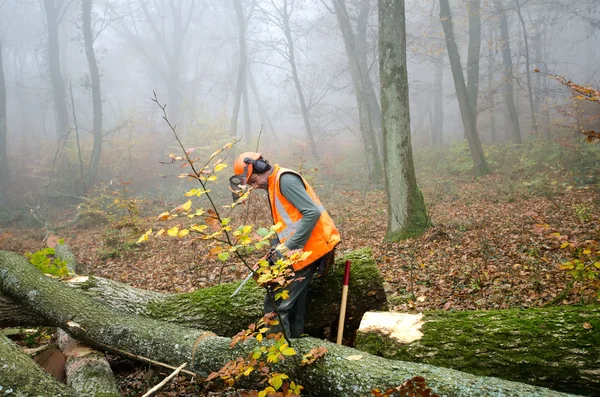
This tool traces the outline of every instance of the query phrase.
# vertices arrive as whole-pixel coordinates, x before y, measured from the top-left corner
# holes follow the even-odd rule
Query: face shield
[[[241,196],[245,193],[247,183],[245,173],[240,175],[234,175],[229,178],[230,186],[230,190],[232,193],[232,199],[234,203],[238,201]]]

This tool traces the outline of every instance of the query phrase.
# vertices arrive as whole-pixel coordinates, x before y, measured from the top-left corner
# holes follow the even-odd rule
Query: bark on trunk
[[[11,341],[3,335],[0,335],[0,392],[3,395],[46,397],[64,396],[73,397],[77,396],[74,391],[63,384],[58,382],[33,361],[29,356],[21,352],[19,348]]]
[[[120,397],[120,392],[115,377],[107,360],[105,354],[90,348],[82,345],[77,341],[73,339],[66,333],[59,329],[58,332],[58,343],[63,353],[67,359],[65,369],[67,381],[67,385],[75,391],[78,397]]]
[[[479,66],[481,45],[481,0],[470,0],[468,9],[469,15],[469,40],[467,66],[467,89],[475,127],[477,126],[478,104],[478,95],[480,68]]]
[[[204,329],[226,336],[234,335],[242,329],[262,316],[265,292],[251,280],[235,297],[229,298],[240,282],[201,289],[191,293],[173,295],[169,295],[133,288],[127,285],[110,280],[96,277],[77,277],[64,282],[68,286],[80,290],[89,298],[122,313],[139,315],[150,318],[158,319],[186,326]],[[351,260],[352,264],[350,291],[347,306],[346,329],[348,333],[356,330],[365,311],[385,309],[387,305],[382,277],[369,250],[359,250],[351,253],[339,260],[337,266],[327,275],[312,282],[309,289],[305,329],[310,335],[321,336],[324,329],[336,324],[340,306],[343,277],[344,261]],[[48,322],[10,301],[0,299],[0,326],[31,326],[50,325]],[[0,253],[0,266],[2,263],[7,253]]]
[[[574,307],[566,306],[540,309],[453,312],[437,311],[415,315],[399,313],[366,313],[357,335],[356,345],[357,349],[392,359],[423,363],[450,368],[482,376],[494,376],[513,381],[524,382],[568,392],[586,395],[600,393],[600,336],[600,306]]]
[[[93,147],[86,184],[87,188],[93,186],[98,175],[102,150],[102,103],[100,87],[100,78],[93,46],[93,34],[91,24],[91,16],[92,0],[82,0],[82,20],[85,49],[90,74],[92,94],[93,114],[93,128],[92,132],[94,139]]]
[[[25,263],[22,257],[14,253],[3,252],[0,270],[0,289],[4,293],[65,330],[72,336],[91,345],[110,350],[118,354],[131,353],[173,365],[188,364],[188,368],[203,377],[222,367],[224,363],[242,354],[229,348],[230,339],[217,336],[213,333],[117,312],[97,303],[82,293],[45,276],[34,267]],[[289,359],[277,366],[277,371],[285,373],[297,380],[314,396],[358,396],[368,394],[374,387],[385,388],[402,384],[405,380],[418,374],[425,377],[429,385],[435,392],[445,396],[482,396],[499,395],[522,396],[565,396],[565,394],[531,386],[492,378],[483,378],[452,370],[427,365],[392,361],[364,353],[359,358],[355,349],[336,345],[317,339],[308,337],[293,340],[293,346],[300,356],[313,348],[325,345],[329,352],[315,365],[297,366],[297,360]],[[238,385],[245,387],[255,387],[257,379],[252,378]],[[254,341],[248,341],[244,347],[246,351],[252,351]]]
[[[1,41],[0,43],[0,207],[2,207],[7,200],[9,184],[8,150],[7,145],[7,123],[6,100],[6,91],[4,73],[3,69],[2,48]]]
[[[440,52],[435,63],[435,76],[433,106],[433,127],[432,144],[435,146],[441,146],[443,143],[443,85],[444,63],[444,53]]]
[[[356,44],[355,35],[352,28],[344,0],[334,0],[333,4],[344,42],[354,88],[359,114],[360,128],[366,153],[369,172],[369,180],[377,184],[382,181],[383,174],[376,137],[377,132],[374,126],[374,117],[380,116],[372,114],[369,102],[369,88],[366,81],[367,71],[361,68],[366,67],[366,62],[361,62],[358,49]]]
[[[476,128],[462,69],[459,53],[454,34],[452,18],[450,6],[448,0],[440,0],[440,18],[444,32],[451,68],[463,123],[471,154],[477,174],[481,176],[490,173]]]
[[[406,55],[406,34],[404,1],[383,0],[379,2],[379,45],[381,94],[384,146],[384,164],[386,193],[388,201],[388,226],[386,239],[393,241],[418,236],[431,225],[422,194],[417,185],[414,169],[412,153]]]
[[[57,140],[62,139],[67,132],[69,125],[69,119],[66,101],[66,92],[63,78],[61,70],[58,32],[59,18],[59,11],[56,6],[54,0],[44,0],[44,6],[46,17],[48,48],[48,60],[49,64],[51,81],[53,90],[55,106],[55,119]]]
[[[530,110],[532,121],[532,132],[537,135],[538,129],[537,125],[536,116],[533,97],[533,93],[531,81],[530,59],[527,29],[526,28],[524,19],[521,12],[521,8],[519,0],[516,0],[516,10],[522,27],[525,50],[526,77],[528,92]]]
[[[489,33],[490,41],[488,44],[488,66],[487,87],[488,91],[489,111],[490,130],[491,140],[492,144],[497,142],[497,136],[495,116],[495,96],[493,84],[494,78],[495,63],[494,48],[495,44],[494,35],[494,30],[490,27]]]
[[[500,2],[495,1],[495,5],[500,15],[500,23],[502,46],[502,54],[504,69],[505,98],[512,126],[512,139],[513,143],[520,144],[522,143],[522,138],[518,116],[514,100],[513,83],[513,68],[511,51],[510,46],[510,38],[508,28],[508,22],[506,14]]]

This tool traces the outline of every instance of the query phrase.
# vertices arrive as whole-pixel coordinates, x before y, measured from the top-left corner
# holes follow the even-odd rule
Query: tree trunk
[[[530,74],[531,74],[530,68],[531,68],[528,40],[528,36],[524,20],[521,11],[520,1],[516,0],[516,10],[522,26],[523,35],[525,50],[526,74],[530,111],[532,120],[532,132],[537,135],[538,131],[535,109],[534,104],[533,93]]]
[[[444,52],[442,51],[438,56],[435,63],[435,76],[434,87],[433,110],[433,129],[432,142],[434,146],[441,146],[443,143],[443,83],[444,65]]]
[[[119,313],[97,303],[86,295],[44,275],[15,253],[1,252],[0,290],[12,299],[21,303],[55,325],[64,329],[73,337],[88,344],[123,355],[134,354],[172,365],[187,363],[189,369],[202,377],[219,369],[228,361],[245,354],[230,348],[230,339],[205,331],[141,317]],[[433,391],[445,396],[468,396],[472,397],[496,395],[525,396],[567,396],[562,393],[493,378],[482,378],[452,370],[427,365],[392,361],[364,353],[357,357],[358,352],[354,349],[309,337],[291,340],[299,357],[316,347],[325,346],[328,352],[316,365],[298,366],[298,360],[288,359],[277,365],[277,371],[287,374],[300,383],[314,396],[358,396],[367,394],[376,387],[384,389],[397,386],[416,375],[424,376]],[[255,387],[257,378],[241,381],[238,385],[242,387]],[[244,351],[252,351],[255,341],[251,340],[244,344]]]
[[[529,383],[573,393],[587,394],[600,393],[600,374],[597,370],[600,362],[600,305],[583,307],[572,307],[568,306],[539,309],[523,309],[454,312],[442,311],[425,312],[419,315],[387,312],[375,313],[366,313],[357,334],[356,345],[357,349],[392,359],[422,363],[451,368],[481,376],[494,376],[513,381]]]
[[[278,137],[271,120],[266,111],[260,97],[260,94],[256,86],[256,83],[254,79],[253,74],[250,68],[248,68],[248,74],[247,72],[248,81],[258,109],[262,125],[264,126],[266,124],[267,127],[271,132],[275,141],[278,142]]]
[[[69,118],[66,101],[66,92],[60,64],[60,53],[58,33],[59,17],[58,15],[59,11],[56,7],[54,0],[44,0],[44,5],[46,16],[46,21],[48,37],[48,60],[49,64],[51,81],[53,90],[56,114],[55,119],[57,140],[62,139],[66,134],[69,127]]]
[[[375,183],[380,183],[383,177],[379,152],[377,147],[376,132],[373,125],[373,117],[369,103],[369,88],[366,84],[365,78],[367,73],[367,70],[361,70],[361,63],[355,42],[356,42],[344,0],[334,0],[333,3],[344,42],[347,55],[359,112],[360,127],[369,165],[369,180]]]
[[[232,336],[262,316],[265,291],[251,280],[234,298],[229,298],[240,283],[223,284],[198,290],[192,293],[169,295],[134,288],[118,282],[97,277],[75,277],[64,282],[68,286],[81,290],[88,297],[119,312],[158,319],[190,327],[197,327],[227,336]],[[352,292],[348,298],[346,328],[350,333],[357,328],[364,313],[369,310],[384,309],[387,305],[382,277],[369,250],[359,250],[351,253],[340,259],[328,275],[314,280],[309,289],[305,328],[307,333],[321,337],[325,328],[336,324],[340,303],[345,259],[352,262],[351,282],[349,287]],[[0,326],[31,326],[50,325],[21,307],[9,301],[0,300]]]
[[[76,393],[78,397],[120,397],[120,392],[115,377],[107,360],[105,354],[90,348],[82,345],[77,341],[73,339],[65,332],[60,329],[58,331],[58,343],[63,353],[67,359],[65,366],[67,385],[71,387]]]
[[[494,81],[494,76],[493,76],[496,64],[495,57],[494,46],[495,48],[494,32],[491,27],[489,31],[490,37],[490,41],[488,44],[488,76],[487,83],[489,107],[489,114],[490,128],[491,142],[496,144],[497,140],[497,136],[495,116],[495,99],[493,83]]]
[[[238,69],[238,73],[236,85],[236,90],[234,100],[234,104],[231,122],[231,133],[232,137],[237,137],[238,132],[237,130],[239,115],[243,93],[246,89],[246,74],[247,62],[246,37],[246,25],[243,8],[242,7],[241,0],[233,0],[233,3],[238,25],[239,58]],[[247,139],[245,143],[249,143]]]
[[[86,55],[90,72],[91,85],[92,91],[93,115],[93,132],[94,141],[89,170],[86,183],[87,188],[93,186],[96,180],[98,175],[102,150],[102,103],[100,87],[100,78],[93,46],[93,34],[91,24],[91,16],[92,0],[82,0],[82,12],[83,32]]]
[[[284,0],[280,14],[282,18],[283,31],[286,38],[287,46],[287,53],[292,73],[292,77],[294,82],[298,97],[305,126],[307,136],[313,157],[318,160],[320,159],[316,144],[311,127],[308,107],[307,107],[298,72],[295,58],[294,41],[291,31],[290,24],[290,12],[288,8],[288,1]]]
[[[384,147],[384,163],[386,192],[388,204],[388,226],[386,239],[392,241],[418,236],[431,225],[422,194],[417,185],[413,163],[410,126],[409,97],[406,58],[406,33],[404,0],[379,0],[379,65],[381,84],[381,95]]]
[[[510,38],[508,28],[508,22],[506,14],[500,2],[495,0],[495,5],[500,15],[500,22],[502,46],[502,53],[504,69],[504,75],[505,97],[507,107],[512,125],[512,139],[513,143],[520,144],[522,143],[522,139],[518,116],[514,100],[513,85],[513,71],[512,58],[510,46]]]
[[[481,0],[470,0],[468,8],[469,16],[469,42],[468,49],[467,72],[467,88],[470,106],[471,105],[473,121],[476,129],[477,126],[478,104],[478,95],[480,68],[479,65],[480,61],[481,41]]]
[[[25,354],[11,341],[6,337],[0,334],[0,391],[5,395],[27,396],[46,397],[51,397],[64,396],[75,397],[76,395],[74,391],[63,384],[58,382],[33,361],[29,356]]]
[[[478,175],[485,175],[490,173],[477,132],[465,82],[459,53],[454,34],[452,18],[451,12],[448,0],[440,0],[440,18],[444,32],[453,77],[466,137],[468,141],[472,158],[474,163],[475,169]]]
[[[9,177],[10,179],[8,160],[7,131],[6,91],[2,55],[2,46],[0,41],[0,208],[7,202],[9,186]]]

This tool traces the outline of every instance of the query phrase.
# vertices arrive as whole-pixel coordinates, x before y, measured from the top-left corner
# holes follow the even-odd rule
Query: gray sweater
[[[304,247],[319,219],[321,214],[318,208],[308,194],[302,180],[297,174],[287,172],[280,176],[280,186],[283,196],[295,207],[301,212],[302,216],[298,229],[292,236],[285,241],[285,245],[291,250],[300,249]]]

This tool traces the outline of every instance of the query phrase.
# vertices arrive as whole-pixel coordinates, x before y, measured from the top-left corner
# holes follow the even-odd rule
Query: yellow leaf
[[[190,197],[196,195],[198,191],[198,189],[192,189],[190,190],[184,194],[186,197]]]
[[[209,227],[206,225],[193,225],[189,228],[192,230],[197,232],[201,232],[207,228]]]
[[[176,237],[177,236],[179,232],[179,228],[176,226],[167,231],[167,234],[172,237]]]
[[[282,354],[286,356],[291,356],[296,354],[296,353],[295,349],[291,347],[288,347],[282,350]]]
[[[189,230],[187,229],[183,229],[179,231],[178,236],[180,238],[185,237],[189,232]]]
[[[217,164],[214,169],[214,172],[218,172],[227,167],[227,164],[223,163],[219,163],[221,164]]]
[[[158,217],[158,221],[159,220],[163,221],[168,219],[170,216],[170,212],[165,212],[161,213]]]
[[[254,369],[255,368],[251,366],[249,367],[244,371],[244,375],[247,376],[249,376]]]
[[[162,230],[159,230],[156,234],[157,237],[161,236],[163,233],[164,235],[165,229],[160,229]]]
[[[584,249],[583,254],[589,255],[590,253],[591,255],[591,250],[587,249]]]
[[[189,200],[181,206],[184,211],[188,211],[191,207],[192,203],[191,200]]]
[[[208,177],[207,180],[208,181],[213,181],[217,180],[217,176],[213,175],[212,175]]]
[[[278,223],[272,226],[273,230],[277,232],[278,231],[283,227],[283,223],[282,222],[278,222]]]
[[[252,226],[248,225],[247,225],[243,227],[243,234],[248,234],[252,230]]]
[[[195,213],[196,216],[200,216],[204,214],[205,213],[207,213],[201,208],[199,209],[197,209]]]
[[[562,249],[563,249],[569,246],[569,242],[568,241],[566,241],[564,242],[560,245],[561,250]]]
[[[140,237],[137,241],[136,243],[140,243],[148,240],[149,236],[152,232],[152,229],[149,229],[148,231],[141,236]]]
[[[256,335],[256,339],[259,343],[260,342],[263,340],[263,335],[260,333]]]
[[[594,264],[594,268],[595,267],[598,269],[600,269],[600,262],[594,262],[593,266]]]

